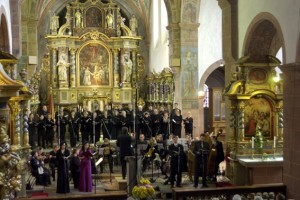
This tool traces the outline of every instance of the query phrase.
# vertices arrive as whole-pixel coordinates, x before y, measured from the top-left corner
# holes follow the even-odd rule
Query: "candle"
[[[273,147],[276,148],[276,141],[277,137],[275,135],[274,138],[274,143]]]
[[[254,150],[254,137],[252,137],[252,147]]]

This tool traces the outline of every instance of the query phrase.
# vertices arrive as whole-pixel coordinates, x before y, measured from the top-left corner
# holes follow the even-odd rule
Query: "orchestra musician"
[[[80,118],[78,114],[76,116],[76,112],[73,110],[71,113],[71,115],[69,119],[69,123],[70,137],[70,143],[71,147],[76,147],[77,142],[79,139],[79,122]]]
[[[50,151],[49,156],[49,166],[51,171],[51,175],[53,179],[54,182],[55,180],[55,170],[57,166],[56,154],[59,148],[58,149],[58,145],[54,145],[53,148],[53,149],[54,150]]]
[[[41,164],[43,168],[44,173],[47,177],[47,184],[51,184],[50,175],[50,171],[49,169],[45,167],[45,162],[46,164],[49,160],[48,161],[49,156],[45,154],[44,149],[41,147],[37,147],[36,150],[37,154],[37,158],[38,160]]]
[[[51,149],[53,147],[54,133],[54,129],[55,123],[50,113],[48,113],[47,118],[45,121],[46,125],[46,146],[49,147],[50,145]]]
[[[57,164],[57,172],[58,170],[57,177],[57,188],[56,192],[59,193],[68,193],[70,192],[69,183],[69,172],[68,159],[70,155],[70,153],[68,149],[66,149],[66,143],[64,142],[63,141],[60,145],[60,149],[58,150],[56,154]]]
[[[158,153],[158,148],[156,140],[153,136],[149,141],[149,143],[147,147],[145,152],[146,152],[143,158],[143,163],[142,172],[145,172],[150,163],[155,159],[155,153],[159,154]]]
[[[204,141],[205,135],[204,133],[201,133],[200,138],[200,140],[195,140],[194,143],[194,147],[193,152],[195,156],[195,161],[194,159],[195,165],[194,183],[194,187],[196,188],[198,187],[199,177],[201,174],[202,176],[202,187],[208,187],[206,180],[207,172],[207,164],[208,156],[210,151],[210,147],[208,142]],[[202,165],[202,171],[200,167],[200,166]]]
[[[173,145],[172,143],[169,147],[169,152],[171,156],[170,167],[171,167],[171,171],[169,179],[171,184],[171,188],[175,187],[174,186],[175,178],[176,175],[176,185],[177,187],[181,187],[182,176],[182,172],[183,164],[182,160],[184,152],[183,149],[183,145],[179,144],[178,141],[178,136],[174,136],[173,139]]]
[[[99,147],[102,148],[103,148],[103,158],[104,160],[107,159],[109,166],[110,173],[114,173],[113,170],[113,158],[112,156],[115,150],[115,148],[111,146],[110,142],[108,138],[104,138],[103,144]],[[102,174],[103,172],[104,164],[102,161],[100,164],[100,170]]]
[[[79,159],[81,160],[80,171],[79,187],[78,188],[80,192],[91,192],[92,190],[92,173],[91,160],[93,156],[92,151],[90,148],[90,146],[89,142],[85,141],[79,153]]]
[[[39,185],[48,186],[49,183],[47,171],[44,170],[43,164],[38,158],[38,152],[36,151],[32,151],[30,161],[31,171],[32,175],[36,178],[36,184]]]

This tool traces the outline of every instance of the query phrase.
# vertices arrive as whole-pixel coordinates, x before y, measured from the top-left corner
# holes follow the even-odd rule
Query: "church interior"
[[[300,199],[300,124],[298,119],[300,111],[297,84],[300,80],[300,0],[292,0],[85,0],[0,0],[0,193],[1,199],[29,198],[44,199],[168,199]],[[59,170],[71,166],[71,157],[77,154],[82,172],[86,141],[90,143],[90,148],[94,151],[86,158],[102,172],[91,173],[93,190],[81,191],[81,173],[78,188],[73,189],[77,176],[66,170],[65,174]],[[62,162],[57,153],[53,175],[50,164],[34,175],[30,158],[44,148],[44,157],[51,161],[51,152],[56,146],[61,154]],[[54,178],[50,187],[38,184],[40,175],[47,173]],[[139,190],[145,184],[150,193],[143,196]],[[124,135],[129,135],[132,143],[124,146]],[[199,172],[201,182],[195,182],[195,177]],[[206,153],[203,142],[209,145]],[[68,179],[65,184],[61,177]],[[124,153],[129,148],[132,153]]]

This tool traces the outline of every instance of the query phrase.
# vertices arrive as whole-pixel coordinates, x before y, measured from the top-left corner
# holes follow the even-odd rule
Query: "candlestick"
[[[254,149],[254,137],[252,135],[252,149]]]
[[[277,138],[278,137],[274,136],[274,145],[273,143],[274,150],[276,147],[276,142]]]

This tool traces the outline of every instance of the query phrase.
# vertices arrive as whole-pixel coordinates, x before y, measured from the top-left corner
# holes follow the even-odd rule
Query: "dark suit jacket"
[[[207,157],[208,154],[209,156],[210,147],[208,142],[203,141],[195,141],[193,153],[197,156],[198,154],[198,156],[202,155],[203,151],[205,153],[203,154]],[[202,146],[201,142],[202,143],[203,142],[203,148]]]
[[[127,134],[120,134],[117,139],[117,143],[116,143],[117,145],[120,149],[120,154],[119,152],[120,157],[128,156],[132,156],[133,155],[131,145],[131,136]]]

